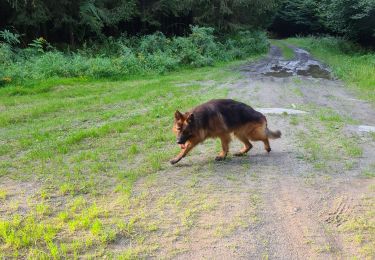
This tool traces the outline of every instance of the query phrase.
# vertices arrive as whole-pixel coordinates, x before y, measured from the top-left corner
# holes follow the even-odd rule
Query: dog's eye
[[[179,127],[178,126],[177,131],[181,131],[181,129],[183,128]]]

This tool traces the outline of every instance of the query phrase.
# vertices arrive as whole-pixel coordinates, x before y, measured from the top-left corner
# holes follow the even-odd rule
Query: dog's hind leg
[[[231,138],[229,134],[225,134],[221,136],[220,137],[222,146],[222,150],[219,154],[215,159],[215,160],[220,161],[225,159],[229,150],[229,144],[231,140]]]
[[[268,138],[267,138],[263,140],[262,140],[264,144],[265,149],[268,153],[272,150],[271,149]]]
[[[242,156],[246,154],[253,146],[252,145],[249,141],[247,137],[242,135],[238,134],[235,133],[235,135],[243,144],[244,142],[244,146],[239,152],[235,153],[234,152],[234,156]]]
[[[272,151],[269,143],[269,138],[268,138],[266,129],[267,129],[265,124],[263,124],[252,129],[250,133],[248,135],[249,139],[255,141],[262,141],[264,144],[265,150],[268,152]]]

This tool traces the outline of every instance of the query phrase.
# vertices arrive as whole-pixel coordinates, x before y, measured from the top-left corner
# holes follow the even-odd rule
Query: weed
[[[271,40],[271,43],[281,49],[282,54],[285,59],[290,60],[294,58],[295,56],[294,51],[289,47],[287,45],[284,41],[275,40]]]
[[[373,164],[371,165],[362,171],[362,175],[367,178],[374,178],[375,176],[375,164]]]
[[[293,93],[298,96],[303,97],[303,93],[300,88],[296,87],[292,88]]]
[[[332,68],[335,75],[340,78],[346,81],[350,87],[357,91],[358,95],[374,104],[375,100],[375,95],[372,87],[375,85],[375,73],[374,54],[364,52],[364,51],[352,46],[347,42],[341,38],[327,37],[320,38],[312,37],[308,37],[306,38],[291,38],[286,40],[286,42],[295,45],[308,49],[313,55],[329,64]],[[349,45],[350,53],[345,50]]]
[[[302,119],[308,120],[309,124],[306,124],[308,131],[301,131],[296,135],[305,151],[302,158],[312,163],[317,170],[330,170],[338,169],[337,167],[333,168],[333,162],[339,163],[339,161],[343,163],[342,169],[350,170],[356,159],[362,155],[362,148],[351,138],[344,136],[343,135],[342,127],[346,124],[352,122],[352,119],[343,117],[330,109],[311,107],[317,109],[313,116],[306,116]],[[342,161],[343,157],[347,160]]]
[[[0,190],[0,202],[2,200],[6,200],[7,196],[7,192],[5,190],[1,189]]]
[[[374,246],[375,244],[375,232],[374,234],[375,224],[374,220],[375,212],[375,201],[374,197],[362,199],[363,208],[366,209],[362,212],[358,212],[350,216],[348,216],[348,220],[340,227],[340,230],[348,235],[349,242],[355,242],[359,247],[359,253],[362,257],[370,259],[374,258],[375,254]]]
[[[299,124],[299,120],[298,116],[292,115],[290,118],[290,122],[288,122],[292,125],[294,125],[294,126]]]

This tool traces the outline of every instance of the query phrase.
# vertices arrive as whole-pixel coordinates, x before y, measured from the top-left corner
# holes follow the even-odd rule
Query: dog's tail
[[[271,139],[276,139],[281,137],[281,132],[280,130],[272,131],[266,127],[265,132],[266,132],[266,136]]]

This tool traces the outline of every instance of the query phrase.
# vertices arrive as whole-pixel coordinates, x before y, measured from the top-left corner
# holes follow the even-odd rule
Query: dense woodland
[[[291,36],[297,34],[310,34],[325,33],[343,36],[366,45],[375,44],[375,0],[369,0],[79,0],[75,1],[65,0],[0,0],[0,30],[5,30],[21,35],[19,42],[25,46],[34,39],[41,37],[52,43],[66,43],[72,45],[79,45],[89,41],[100,41],[110,36],[117,37],[124,35],[143,35],[160,31],[166,35],[186,35],[190,33],[190,24],[215,28],[216,35],[222,35],[245,29],[267,29],[279,36]]]
[[[371,49],[375,44],[375,0],[205,0],[67,0],[0,0],[0,86],[12,84],[25,84],[50,78],[121,78],[143,74],[160,74],[180,68],[199,67],[246,58],[266,53],[269,46],[268,37],[288,37],[298,35],[329,35],[332,49],[355,51],[360,50],[352,44],[347,44],[347,39]]]

